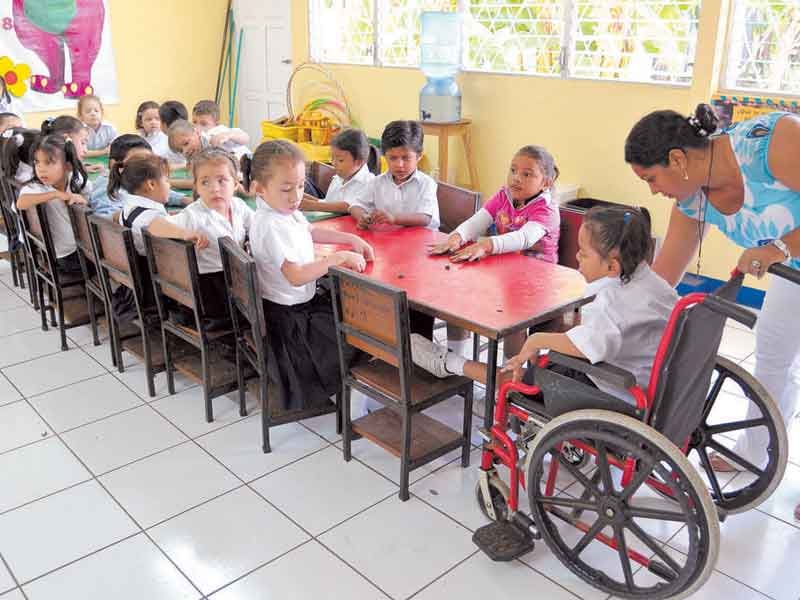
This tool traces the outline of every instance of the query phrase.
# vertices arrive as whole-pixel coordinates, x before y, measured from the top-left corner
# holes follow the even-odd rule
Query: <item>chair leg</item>
[[[337,409],[336,412],[336,433],[341,436],[342,432],[342,417],[343,395],[341,390],[336,393],[336,405]]]
[[[41,319],[41,327],[43,331],[48,331],[48,325],[46,313],[47,308],[44,303],[44,290],[42,281],[38,281],[37,284],[38,298],[39,302],[38,302]]]
[[[147,381],[148,391],[148,395],[155,398],[156,394],[154,380],[155,375],[153,371],[152,356],[152,350],[146,326],[142,323],[142,343]]]
[[[343,450],[343,456],[345,461],[349,462],[351,459],[351,443],[352,429],[350,405],[351,403],[351,387],[343,383],[342,401],[340,407],[342,426]]]
[[[8,259],[10,263],[11,267],[12,275],[12,279],[14,287],[20,287],[20,275],[18,272],[18,267],[17,263],[15,259],[15,252],[9,249],[8,254]]]
[[[473,336],[473,361],[478,362],[480,357],[480,336],[476,332]]]
[[[40,305],[38,299],[38,283],[34,271],[32,262],[26,252],[25,255],[26,270],[28,275],[28,279],[30,299],[34,309],[39,310]]]
[[[25,266],[25,258],[23,252],[18,251],[14,253],[14,260],[17,265],[17,270],[19,275],[20,287],[21,289],[25,289],[25,277],[24,277],[27,273]]]
[[[464,396],[463,435],[464,437],[462,449],[462,461],[461,459],[462,468],[468,467],[470,462],[471,440],[472,409],[474,388],[471,381]]]
[[[162,334],[165,365],[165,370],[167,381],[168,392],[171,396],[175,394],[174,377],[170,347],[167,330],[162,328]]]
[[[236,346],[236,361],[237,377],[239,392],[239,413],[241,417],[247,416],[246,401],[246,386],[241,361],[239,344],[237,341]]]
[[[268,386],[268,376],[265,371],[263,374],[259,374],[259,391],[261,396],[262,412],[262,449],[264,453],[271,453],[270,435],[271,417],[271,409],[269,401]]]
[[[203,393],[205,408],[205,413],[206,421],[209,423],[213,422],[213,410],[211,394],[211,387],[210,366],[208,360],[207,348],[201,348],[202,377],[203,383]]]
[[[53,289],[48,282],[47,287],[50,317],[50,325],[53,327],[59,326],[58,325],[55,314],[55,309],[52,307],[55,303]]]
[[[409,467],[411,444],[411,418],[412,416],[407,407],[403,407],[403,419],[401,437],[402,435],[401,463],[400,486],[399,497],[401,501],[407,501],[409,498]]]
[[[100,341],[98,333],[98,324],[97,322],[98,318],[96,312],[96,305],[94,293],[88,290],[88,286],[86,291],[90,322],[93,338],[93,346],[100,346]]]
[[[59,292],[57,301],[58,305],[58,323],[61,341],[61,351],[67,351],[69,348],[67,344],[66,334],[66,330],[64,314],[63,307],[63,300]]]

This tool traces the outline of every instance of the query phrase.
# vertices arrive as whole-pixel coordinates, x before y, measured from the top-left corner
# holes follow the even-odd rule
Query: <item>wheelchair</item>
[[[731,279],[713,294],[692,293],[677,301],[660,342],[647,388],[638,387],[632,374],[608,364],[595,364],[551,351],[533,366],[534,384],[506,383],[500,387],[491,429],[480,430],[484,443],[475,500],[490,522],[476,531],[472,539],[492,560],[511,561],[533,550],[535,541],[541,539],[565,566],[584,581],[606,593],[625,598],[685,598],[701,587],[714,569],[719,549],[719,522],[728,516],[757,506],[771,495],[784,475],[788,454],[788,441],[782,417],[771,396],[746,370],[717,354],[728,317],[752,329],[757,317],[734,302],[744,276],[735,271]],[[583,373],[610,386],[629,391],[636,405],[559,373],[556,365]],[[736,435],[755,434],[764,446],[756,457],[742,457],[735,449]],[[742,470],[724,477],[711,469],[711,451],[736,464]],[[769,271],[800,283],[800,272],[778,264]],[[501,477],[500,464],[508,468],[507,478]],[[520,498],[520,489],[527,491],[527,498]]]

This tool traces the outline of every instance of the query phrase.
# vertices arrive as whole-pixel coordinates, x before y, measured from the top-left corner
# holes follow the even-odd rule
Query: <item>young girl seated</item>
[[[372,247],[355,235],[311,227],[299,209],[303,196],[305,173],[305,160],[301,151],[287,140],[276,140],[260,144],[251,160],[246,157],[241,160],[246,186],[257,195],[257,209],[250,235],[251,251],[256,261],[260,291],[264,298],[264,313],[269,333],[269,384],[277,387],[278,397],[283,399],[284,409],[292,410],[327,404],[340,387],[340,371],[335,328],[330,297],[317,283],[327,272],[330,266],[342,266],[360,271],[375,257]],[[337,251],[324,258],[316,258],[314,242],[350,245],[353,251]]]
[[[56,135],[60,135],[65,138],[69,138],[74,145],[78,157],[82,162],[87,156],[88,150],[87,146],[89,135],[88,127],[81,121],[74,116],[66,115],[62,115],[55,118],[48,118],[42,124],[40,129],[43,136]],[[84,170],[88,173],[100,173],[104,171],[104,167],[99,164],[84,164]],[[87,181],[82,193],[88,197],[93,189],[91,182]]]
[[[588,360],[592,363],[607,362],[633,373],[639,386],[646,387],[658,345],[677,298],[675,290],[651,270],[647,262],[652,242],[648,222],[638,210],[633,209],[597,207],[587,212],[579,232],[577,258],[580,271],[588,283],[610,280],[599,289],[594,300],[581,310],[581,323],[564,333],[535,333],[526,340],[519,354],[510,359],[500,373],[520,381],[524,365],[546,349]],[[418,336],[412,336],[412,356],[416,363],[439,377],[460,373],[483,382],[487,365],[465,359]],[[576,372],[565,373],[560,369],[562,373],[633,403],[633,399],[627,392]]]
[[[166,159],[148,153],[130,155],[126,162],[117,168],[120,186],[129,191],[123,195],[123,206],[119,214],[119,223],[132,230],[135,246],[140,255],[145,256],[145,248],[141,231],[157,218],[168,216],[165,206],[168,200],[169,186],[169,167]],[[191,232],[186,232],[186,238],[197,239]]]
[[[152,101],[146,101],[141,103],[137,109],[135,120],[135,128],[138,134],[145,139],[150,146],[154,154],[169,159],[170,152],[166,133],[161,129],[161,119],[159,113],[159,103]]]
[[[3,173],[14,174],[13,178],[20,188],[32,179],[34,174],[31,164],[30,150],[33,145],[41,136],[40,132],[32,129],[16,128],[5,131],[2,136],[3,144],[0,164]]]
[[[350,205],[364,190],[366,186],[375,176],[370,172],[367,164],[370,148],[368,140],[363,131],[356,129],[348,129],[336,135],[331,141],[332,162],[335,172],[324,199],[318,201],[306,195],[301,204],[301,210],[308,210],[344,213],[349,212]]]
[[[86,156],[91,157],[108,155],[110,143],[118,136],[114,126],[103,121],[104,108],[99,97],[92,94],[83,95],[78,101],[77,108],[77,116],[88,128],[87,152]]]
[[[22,211],[44,202],[59,270],[72,273],[81,271],[73,231],[67,208],[68,204],[85,204],[87,200],[80,194],[86,182],[86,175],[74,144],[59,135],[51,135],[40,138],[31,148],[34,172],[33,179],[21,189],[17,202],[17,210]]]

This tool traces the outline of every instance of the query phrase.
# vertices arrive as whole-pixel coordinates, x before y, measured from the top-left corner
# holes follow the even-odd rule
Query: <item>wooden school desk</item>
[[[378,230],[358,230],[352,217],[341,217],[320,222],[316,227],[356,234],[374,247],[376,260],[366,266],[365,275],[378,281],[405,290],[412,308],[483,336],[489,339],[485,421],[488,428],[492,424],[498,347],[499,341],[508,335],[523,330],[581,306],[587,301],[584,297],[585,281],[577,271],[517,253],[491,256],[474,263],[451,263],[446,256],[431,257],[426,251],[429,244],[446,239],[446,234],[422,228],[385,227]]]

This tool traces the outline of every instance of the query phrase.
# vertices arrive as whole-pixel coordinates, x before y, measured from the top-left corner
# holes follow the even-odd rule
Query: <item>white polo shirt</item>
[[[417,169],[408,179],[399,185],[395,183],[390,172],[386,172],[372,179],[352,205],[359,206],[370,212],[377,210],[382,210],[391,214],[408,213],[421,213],[431,216],[431,221],[427,227],[434,230],[438,230],[440,224],[437,194],[437,185],[434,179]]]
[[[216,135],[227,133],[233,131],[243,131],[239,129],[234,129],[221,125],[219,125],[199,134],[204,148],[210,146],[211,138]],[[249,148],[245,145],[239,144],[231,140],[230,140],[219,146],[226,151],[234,155],[238,163],[242,156],[250,152]]]
[[[251,230],[250,240],[251,252],[256,262],[260,291],[263,297],[275,303],[286,305],[294,305],[306,302],[313,298],[316,290],[316,280],[301,286],[292,286],[283,274],[281,269],[285,261],[301,265],[310,263],[316,260],[309,222],[300,211],[295,211],[291,214],[282,214],[269,207],[261,198],[257,198],[257,208]]]
[[[221,271],[223,267],[219,250],[218,239],[224,237],[231,237],[239,246],[243,246],[247,234],[251,227],[254,211],[241,199],[234,196],[231,202],[231,222],[216,211],[208,207],[203,201],[198,199],[177,214],[166,217],[171,223],[185,229],[202,233],[208,238],[209,244],[207,248],[197,251],[199,273],[203,274]]]
[[[143,131],[140,130],[140,135],[149,143],[154,154],[164,158],[172,165],[186,166],[186,158],[181,154],[173,152],[169,147],[167,134],[160,130],[148,135],[142,135]]]
[[[376,176],[370,172],[366,163],[350,178],[346,182],[338,175],[334,175],[325,196],[321,201],[326,202],[344,202],[350,205],[364,192],[367,186]]]
[[[102,122],[97,130],[87,126],[89,133],[87,144],[88,150],[102,150],[108,147],[117,136],[117,132],[111,123]]]
[[[600,288],[594,300],[581,309],[581,324],[568,331],[566,335],[591,363],[607,362],[630,372],[634,375],[639,386],[645,389],[649,382],[651,370],[658,346],[673,308],[678,298],[676,291],[643,261],[626,285],[617,280]],[[633,397],[623,390],[593,379],[599,389],[633,403]]]
[[[66,203],[62,200],[54,199],[44,203],[54,248],[57,258],[62,258],[71,254],[76,251],[77,247]],[[38,183],[29,183],[20,190],[20,196],[28,194],[40,194],[57,191],[54,187]]]
[[[135,246],[138,253],[143,256],[146,254],[142,232],[144,228],[148,227],[153,220],[159,217],[167,217],[168,214],[164,205],[145,197],[131,194],[121,188],[117,194],[123,197],[124,203],[123,208],[119,216],[119,223],[124,226],[132,211],[137,208],[141,208],[145,209],[136,216],[130,225],[133,236]]]

